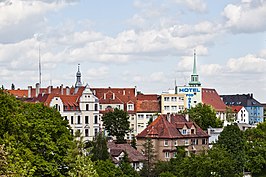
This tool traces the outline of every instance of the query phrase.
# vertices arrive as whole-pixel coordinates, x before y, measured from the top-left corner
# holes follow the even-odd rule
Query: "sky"
[[[13,82],[16,88],[25,89],[29,86],[34,86],[39,80],[39,53],[41,58],[42,87],[52,86],[71,86],[75,84],[75,76],[79,63],[82,76],[82,82],[92,87],[137,87],[137,90],[147,94],[152,93],[160,94],[164,91],[174,88],[175,80],[178,85],[185,85],[189,82],[193,64],[193,53],[196,49],[197,59],[197,68],[202,88],[215,88],[219,94],[242,94],[253,93],[255,98],[261,102],[266,102],[266,4],[266,0],[225,0],[221,1],[205,0],[101,0],[94,1],[88,0],[0,0],[0,84],[9,90]]]

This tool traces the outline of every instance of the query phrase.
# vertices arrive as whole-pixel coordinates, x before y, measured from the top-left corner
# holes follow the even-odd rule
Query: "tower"
[[[197,87],[201,86],[201,83],[199,81],[199,75],[197,74],[196,61],[196,52],[194,49],[194,59],[193,68],[193,72],[191,76],[191,81],[189,82],[189,86],[193,87]]]
[[[79,63],[78,65],[78,70],[76,74],[76,81],[75,86],[75,90],[82,86],[81,78],[80,65]]]

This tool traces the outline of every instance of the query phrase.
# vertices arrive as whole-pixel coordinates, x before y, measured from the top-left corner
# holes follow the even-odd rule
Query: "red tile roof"
[[[169,115],[159,115],[159,117],[153,121],[150,125],[139,134],[138,133],[137,138],[141,138],[152,137],[168,139],[182,138],[186,138],[209,137],[207,133],[203,131],[200,127],[193,122],[189,121],[187,121],[183,115],[176,114],[173,114]],[[194,134],[182,135],[180,131],[185,125],[189,128],[190,128],[194,125],[196,129],[196,134]]]
[[[136,90],[135,88],[114,88],[108,87],[110,88],[91,88],[95,94],[98,99],[100,104],[124,104],[124,107],[127,112],[127,104],[135,104],[137,99],[136,94],[135,96]],[[135,111],[135,110],[133,111],[128,111],[134,113]],[[134,107],[136,110],[135,106]]]
[[[202,88],[202,101],[203,103],[211,106],[217,111],[221,112],[225,112],[226,110],[226,106],[218,94],[215,89]]]
[[[137,94],[136,108],[136,112],[160,112],[160,103],[158,99],[159,96],[157,95],[147,95],[139,94],[138,96]]]
[[[234,112],[238,112],[244,107],[242,106],[231,106],[232,111]]]

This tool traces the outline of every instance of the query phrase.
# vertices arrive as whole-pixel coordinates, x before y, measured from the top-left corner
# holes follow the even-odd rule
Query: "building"
[[[134,135],[136,135],[143,131],[148,125],[148,123],[153,121],[157,118],[161,111],[160,108],[160,99],[159,95],[153,94],[139,94],[137,95],[136,108],[136,122],[134,125],[132,122],[131,127],[136,126],[134,127],[136,134]]]
[[[130,125],[132,129],[133,130],[126,135],[126,139],[130,140],[135,135],[137,131],[136,128],[137,122],[136,115],[136,111],[137,93],[136,88],[113,88],[109,87],[107,88],[92,88],[92,90],[94,94],[98,99],[99,97],[99,105],[100,117],[107,111],[111,109],[115,109],[115,108],[126,111],[128,113],[129,117]]]
[[[78,70],[76,76],[76,82],[75,87],[63,87],[63,84],[59,87],[54,88],[50,86],[46,88],[40,88],[40,86],[37,82],[36,88],[28,87],[28,90],[9,90],[10,93],[14,95],[19,99],[21,99],[24,101],[37,103],[40,102],[46,106],[53,107],[58,110],[63,118],[68,121],[71,128],[72,134],[76,131],[80,131],[84,137],[84,141],[92,140],[94,136],[98,133],[101,127],[100,115],[99,108],[99,101],[97,97],[93,93],[91,89],[88,85],[82,87],[81,78],[81,73],[78,65]]]
[[[248,123],[251,125],[263,122],[264,110],[263,105],[260,104],[257,100],[253,98],[253,94],[238,94],[236,95],[221,95],[221,97],[224,103],[228,106],[243,106],[248,112],[249,119]]]
[[[226,121],[226,106],[215,89],[205,88],[203,88],[202,91],[202,103],[208,105],[210,105],[216,112],[216,117],[221,119],[223,121],[225,126],[230,123]]]
[[[140,171],[142,169],[143,165],[143,161],[145,160],[145,156],[140,152],[135,149],[129,144],[116,144],[113,142],[107,142],[108,150],[112,158],[113,163],[114,163],[117,165],[119,165],[120,161],[121,161],[125,154],[126,153],[127,153],[129,161],[131,165],[136,171]]]
[[[249,122],[249,114],[245,107],[243,106],[234,106],[230,107],[232,111],[236,123],[244,124],[248,124]]]
[[[185,94],[178,94],[173,91],[169,91],[161,94],[161,113],[164,114],[168,114],[180,113],[180,112],[185,110],[185,105],[187,105],[186,100],[187,96],[186,98]]]
[[[141,133],[136,136],[137,140],[137,148],[139,151],[143,151],[143,145],[149,137],[151,139],[156,153],[156,160],[167,161],[171,158],[174,158],[176,153],[176,147],[179,146],[185,147],[187,154],[194,153],[199,153],[203,151],[208,149],[208,143],[209,135],[205,132],[197,125],[193,122],[186,119],[185,116],[177,114],[169,114],[165,115],[159,115],[157,119],[156,119],[145,129]]]

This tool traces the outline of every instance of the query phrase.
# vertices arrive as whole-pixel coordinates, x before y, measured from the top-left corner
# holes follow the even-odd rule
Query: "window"
[[[194,134],[195,133],[194,129],[191,129],[191,134]]]
[[[179,105],[179,109],[182,110],[184,110],[184,106],[183,105]]]
[[[96,136],[98,133],[98,129],[96,127],[94,130],[94,135]]]
[[[185,139],[184,142],[185,145],[189,145],[189,143],[188,139]]]
[[[172,106],[171,109],[172,107],[172,111],[176,111],[177,110],[177,106]]]
[[[176,158],[177,152],[173,152],[173,158]]]
[[[168,146],[168,140],[164,140],[164,146]]]
[[[171,101],[174,102],[178,101],[177,100],[177,97],[171,97]]]
[[[186,135],[187,134],[187,130],[185,129],[183,129],[182,132],[183,135]]]
[[[75,117],[71,116],[71,124],[75,123],[74,122],[74,118]]]
[[[99,109],[102,110],[102,105],[101,106],[100,104]]]
[[[198,145],[198,139],[192,139],[191,142],[192,145]]]
[[[85,129],[85,137],[88,137],[89,135],[89,130],[87,129]]]
[[[132,104],[128,104],[127,106],[127,110],[129,110],[133,111],[134,109],[134,105]]]
[[[89,116],[85,116],[85,124],[89,124]]]
[[[94,107],[95,107],[95,111],[98,111],[98,104],[95,104]]]
[[[170,158],[170,153],[169,152],[165,152],[165,158]]]
[[[207,144],[207,143],[206,139],[202,139],[202,144]]]
[[[176,139],[174,142],[174,146],[178,146],[178,143]]]
[[[183,101],[184,99],[184,97],[178,97],[180,98],[178,99]]]
[[[68,121],[66,120],[68,120],[66,115],[65,117],[64,115],[64,120]]]
[[[86,111],[89,111],[89,104],[86,104]]]
[[[138,119],[144,119],[144,115],[142,114],[138,114]]]
[[[96,114],[94,117],[94,124],[98,124],[98,116]]]
[[[121,109],[121,106],[119,105],[115,106],[119,109]]]
[[[167,111],[171,110],[170,109],[170,106],[164,106],[164,110]]]
[[[77,124],[81,124],[81,120],[79,115],[77,118]]]
[[[170,102],[170,98],[168,97],[164,97],[164,101],[168,102],[169,100]]]

